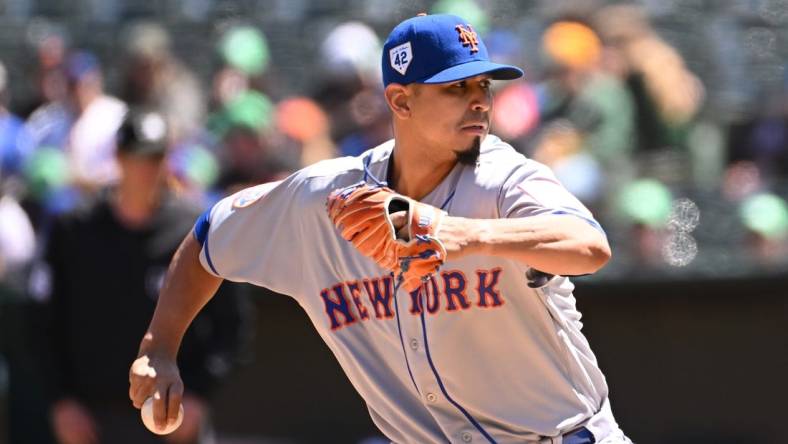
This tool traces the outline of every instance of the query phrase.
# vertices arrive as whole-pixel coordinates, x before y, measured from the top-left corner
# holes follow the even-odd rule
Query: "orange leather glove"
[[[391,189],[384,187],[374,187],[367,185],[355,185],[347,188],[336,190],[329,195],[327,202],[327,210],[330,218],[344,239],[350,241],[362,255],[372,258],[380,267],[393,271],[397,266],[396,249],[396,230],[387,215],[387,209],[392,198],[395,194]]]
[[[373,259],[378,265],[399,275],[406,290],[413,291],[421,285],[422,281],[438,270],[446,259],[446,251],[437,236],[441,221],[446,212],[401,195],[386,187],[359,184],[332,192],[327,199],[327,209],[331,220],[339,230],[343,238],[351,242],[362,254]],[[399,211],[406,211],[406,225],[402,227],[394,227],[390,215]]]

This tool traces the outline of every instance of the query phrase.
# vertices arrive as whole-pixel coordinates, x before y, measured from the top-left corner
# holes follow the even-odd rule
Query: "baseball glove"
[[[422,281],[438,270],[446,259],[446,250],[437,236],[445,212],[429,205],[421,203],[401,195],[386,187],[361,184],[334,191],[328,198],[327,207],[330,219],[339,230],[343,238],[349,241],[364,255],[371,258],[380,266],[394,272],[407,291],[413,291],[421,285]],[[406,211],[406,225],[397,230],[391,219],[391,215],[400,211]]]

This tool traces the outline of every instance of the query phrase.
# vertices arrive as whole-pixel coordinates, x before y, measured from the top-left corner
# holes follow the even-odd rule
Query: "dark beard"
[[[481,137],[476,137],[471,147],[461,151],[455,151],[455,154],[459,163],[463,165],[468,165],[472,166],[476,164],[480,155]]]

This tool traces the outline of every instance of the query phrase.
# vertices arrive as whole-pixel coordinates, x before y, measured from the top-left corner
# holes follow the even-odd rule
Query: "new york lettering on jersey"
[[[424,310],[431,315],[441,312],[454,312],[460,310],[493,308],[502,306],[505,302],[498,287],[502,268],[476,270],[471,280],[459,268],[439,272],[438,276],[433,276],[419,289],[409,293],[410,301],[408,312],[412,315],[418,315]],[[344,281],[329,286],[320,291],[320,296],[323,301],[328,322],[332,331],[346,327],[360,321],[393,319],[394,279],[391,275],[352,281]]]

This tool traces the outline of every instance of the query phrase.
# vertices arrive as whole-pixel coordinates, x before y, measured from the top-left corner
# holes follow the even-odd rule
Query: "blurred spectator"
[[[26,183],[29,177],[28,170],[34,157],[34,139],[26,124],[8,109],[10,90],[9,79],[4,65],[0,62],[0,203],[0,214],[0,271],[0,281],[5,273],[14,278],[20,278],[20,269],[30,260],[34,245],[34,239],[30,217],[19,204],[24,202]]]
[[[140,421],[139,412],[128,405],[127,367],[137,348],[139,335],[146,330],[169,261],[183,237],[188,233],[200,210],[169,192],[167,188],[165,161],[167,129],[163,116],[150,112],[129,113],[119,132],[117,158],[122,173],[117,187],[103,190],[91,204],[56,219],[48,239],[45,255],[44,277],[36,285],[39,299],[46,300],[49,311],[48,340],[51,347],[45,354],[50,377],[52,427],[56,438],[63,443],[134,443],[157,442],[180,443],[212,442],[208,403],[211,391],[232,366],[239,348],[239,339],[247,326],[238,293],[228,288],[207,307],[206,316],[200,317],[184,339],[184,348],[179,357],[184,377],[192,391],[184,395],[185,419],[179,430],[163,439],[146,430]]]
[[[562,181],[566,181],[569,190],[592,207],[603,197],[604,192],[618,187],[632,176],[631,154],[634,147],[634,106],[631,96],[621,81],[603,68],[601,61],[603,50],[600,39],[591,27],[577,20],[557,20],[545,30],[541,44],[547,67],[547,80],[538,87],[541,126],[533,157],[551,166]]]
[[[118,168],[115,158],[115,137],[126,110],[126,105],[116,98],[104,93],[102,75],[98,61],[94,55],[86,52],[76,52],[69,57],[66,65],[69,82],[70,97],[76,118],[69,134],[67,150],[72,178],[78,186],[91,190],[112,183],[118,179]]]
[[[214,75],[214,100],[213,109],[220,109],[236,98],[236,96],[250,90],[266,96],[271,92],[281,93],[281,87],[269,92],[267,85],[269,74],[269,69],[272,65],[268,40],[261,30],[253,26],[235,23],[228,26],[222,32],[217,48],[218,53],[223,65]]]
[[[380,57],[382,45],[376,33],[368,25],[353,21],[339,24],[328,33],[320,47],[320,68],[317,74],[317,87],[311,96],[323,108],[330,119],[331,136],[334,141],[339,143],[349,137],[358,135],[362,129],[358,114],[353,112],[354,98],[363,93],[363,97],[354,104],[365,106],[370,103],[375,106],[369,110],[375,113],[377,108],[372,99],[363,99],[370,95],[368,90],[382,87],[380,67]],[[372,118],[363,123],[368,124],[378,120],[379,116],[373,113]],[[350,151],[359,149],[354,147]]]
[[[524,144],[519,139],[527,137],[538,124],[540,119],[537,93],[532,85],[525,81],[517,81],[507,85],[495,94],[495,106],[492,113],[492,122],[494,133],[507,140],[511,140],[515,147],[521,151],[525,151]]]
[[[27,117],[44,104],[63,101],[67,94],[67,82],[63,66],[68,46],[66,32],[61,28],[43,20],[39,20],[29,34],[29,44],[34,50],[37,62],[31,77],[33,81],[33,95],[24,100],[25,104],[22,109],[22,115]]]
[[[237,125],[232,127],[225,133],[222,143],[221,157],[222,171],[217,184],[218,187],[228,193],[234,192],[246,187],[283,178],[299,167],[300,153],[292,146],[286,146],[275,147],[271,138],[245,125]]]
[[[8,282],[20,276],[23,270],[33,257],[35,249],[35,237],[31,223],[27,215],[15,199],[9,195],[5,195],[0,189],[0,282],[5,281],[21,289],[23,287],[15,283]]]
[[[233,27],[223,34],[219,44],[219,52],[224,62],[227,66],[237,70],[247,76],[252,77],[262,75],[268,68],[270,61],[270,54],[267,39],[261,31],[251,26],[246,26],[242,25]]]
[[[749,160],[738,160],[727,168],[721,185],[723,197],[737,205],[739,219],[746,232],[745,245],[747,252],[761,264],[784,264],[788,251],[788,205],[783,198],[769,191],[771,181],[766,180],[758,164]]]
[[[382,49],[382,45],[376,33],[366,24],[356,21],[342,23],[329,32],[321,44],[320,51],[320,63],[331,75],[341,77],[346,76],[350,77],[357,76],[367,85],[377,85],[381,80],[381,76],[379,60]]]
[[[688,70],[680,54],[656,33],[640,5],[618,4],[602,8],[593,17],[607,47],[605,61],[610,71],[617,72],[626,82],[635,99],[636,104],[637,136],[638,149],[647,151],[669,147],[685,148],[689,125],[698,112],[703,102],[704,89],[699,79]]]
[[[342,155],[351,156],[356,156],[369,149],[393,137],[389,111],[381,91],[377,88],[368,87],[360,91],[351,99],[349,108],[351,120],[356,129],[339,142],[339,150]]]
[[[67,157],[61,149],[44,146],[35,149],[26,162],[24,173],[26,184],[26,208],[34,221],[36,228],[40,227],[50,215],[59,214],[72,208],[80,198],[79,193],[70,185],[71,177]]]
[[[748,232],[747,245],[751,252],[762,264],[777,263],[785,263],[786,254],[788,254],[788,205],[784,199],[772,193],[757,193],[744,200],[739,208],[739,215]]]
[[[387,108],[380,90],[382,84],[380,68],[380,57],[382,45],[376,33],[367,25],[360,22],[352,21],[340,24],[331,30],[321,45],[320,52],[322,70],[320,86],[314,95],[315,99],[325,110],[330,119],[331,137],[336,142],[339,155],[356,155],[390,138],[391,132]]]
[[[626,249],[627,254],[632,258],[631,266],[639,266],[646,265],[655,266],[663,262],[663,248],[667,239],[667,228],[671,210],[672,194],[665,185],[655,179],[641,179],[632,182],[623,187],[616,195],[616,212],[628,225],[630,231]]]
[[[318,147],[314,143],[319,133],[325,131],[322,111],[297,101],[290,104],[290,110],[284,114],[279,111],[276,104],[262,91],[262,76],[270,65],[268,43],[262,32],[250,26],[233,26],[223,34],[218,48],[224,65],[214,76],[212,85],[213,111],[207,120],[206,126],[216,140],[215,153],[219,162],[220,170],[216,187],[224,192],[233,192],[241,188],[283,178],[300,166],[304,145],[308,141],[299,139],[300,135],[313,139],[310,148]],[[314,134],[296,130],[292,121],[293,117],[303,120],[299,124],[315,124],[310,129]],[[303,116],[294,116],[292,111],[308,113]],[[322,159],[326,154],[311,151]],[[287,130],[289,134],[280,131]],[[329,150],[328,155],[334,154]]]
[[[12,442],[16,444],[32,444],[47,443],[49,439],[43,412],[43,393],[37,371],[38,367],[33,362],[31,351],[37,348],[28,341],[29,336],[25,333],[37,327],[26,322],[26,312],[30,305],[25,297],[28,281],[28,272],[36,250],[36,238],[31,220],[16,198],[17,185],[16,178],[5,177],[7,165],[0,167],[0,367],[0,380],[0,399],[4,401],[0,409],[0,414],[6,414],[7,418],[0,418],[0,442]],[[0,106],[0,150],[17,150],[16,141],[10,139],[14,133],[14,121],[8,122],[9,114],[4,114]]]
[[[68,97],[64,100],[58,100],[45,104],[31,115],[28,125],[38,148],[51,148],[63,150],[68,159],[70,180],[82,189],[91,191],[117,180],[118,172],[114,154],[115,146],[115,134],[126,111],[125,103],[104,93],[102,76],[98,60],[93,54],[83,51],[78,51],[70,54],[65,63],[65,71],[68,82]]]
[[[752,161],[768,181],[788,177],[788,78],[782,92],[764,100],[763,107],[755,116],[732,125],[729,130],[728,147],[729,161],[734,164],[740,161]]]
[[[224,65],[213,75],[212,88],[212,112],[207,121],[207,127],[217,139],[222,139],[233,126],[245,126],[261,133],[272,129],[274,122],[273,116],[274,104],[260,87],[259,79],[266,71],[270,63],[268,45],[265,36],[258,30],[250,26],[234,26],[225,31],[220,40],[218,51]]]
[[[229,97],[222,96],[221,108],[215,111],[208,120],[207,125],[214,135],[221,138],[232,128],[238,126],[244,126],[261,133],[271,129],[274,123],[273,113],[274,109],[274,104],[268,97],[261,93],[247,88],[244,83],[243,89],[231,93]],[[223,75],[230,75],[231,71],[224,71]],[[220,82],[231,81],[219,79]],[[225,88],[224,84],[218,88]]]
[[[18,175],[21,171],[25,160],[32,150],[32,139],[23,122],[20,118],[11,113],[7,106],[9,101],[9,81],[7,72],[4,66],[0,61],[0,187],[9,176]]]
[[[531,144],[530,139],[533,135],[535,127],[539,124],[540,114],[540,107],[539,98],[532,82],[536,79],[530,68],[530,63],[526,63],[527,69],[526,75],[527,79],[520,79],[508,82],[497,82],[493,84],[495,105],[492,110],[491,120],[492,132],[510,142],[518,151],[525,152]],[[515,64],[520,64],[523,50],[521,36],[511,30],[500,28],[496,28],[483,37],[492,60],[498,60],[502,63]]]
[[[330,138],[330,129],[327,115],[314,101],[305,97],[292,97],[283,100],[276,105],[276,119],[277,129],[285,136],[295,141],[301,145],[301,152],[300,165],[309,165],[323,159],[335,157],[336,153],[335,148]]]
[[[726,170],[721,185],[722,190],[724,197],[730,201],[739,203],[748,197],[760,191],[764,186],[761,173],[756,164],[751,161],[738,161],[729,166]]]
[[[66,96],[61,97],[57,97],[50,101],[46,102],[32,112],[27,121],[26,126],[33,139],[33,143],[36,149],[43,148],[50,148],[63,151],[68,143],[69,134],[74,122],[75,117]],[[52,73],[53,76],[57,76],[57,73]]]
[[[215,155],[208,147],[213,141],[203,137],[199,139],[193,139],[172,147],[168,156],[168,167],[171,179],[171,186],[179,195],[192,201],[203,207],[210,205],[220,197],[215,192],[213,188],[217,181],[220,171],[218,160]]]
[[[172,54],[170,37],[165,28],[158,24],[150,22],[140,22],[127,29],[126,64],[123,75],[121,98],[134,108],[155,109],[163,115],[169,128],[169,144],[173,150],[169,164],[180,193],[201,204],[205,203],[205,191],[215,183],[218,174],[218,165],[214,154],[206,148],[213,142],[205,137],[203,126],[206,114],[206,98],[196,76]]]
[[[206,112],[205,97],[195,75],[171,54],[170,37],[162,26],[152,23],[140,23],[131,27],[128,33],[128,41],[126,49],[128,56],[121,97],[130,107],[157,109],[164,115],[171,130],[170,134],[171,144],[179,142],[196,135],[200,130]]]

